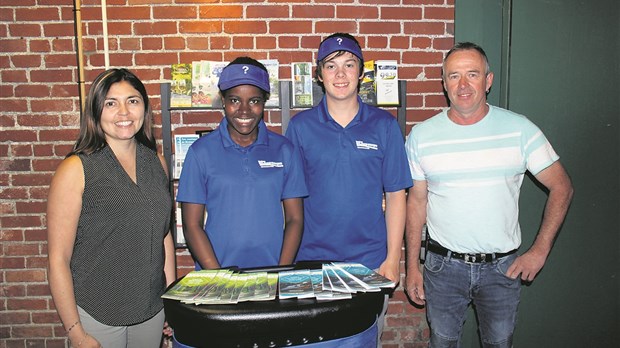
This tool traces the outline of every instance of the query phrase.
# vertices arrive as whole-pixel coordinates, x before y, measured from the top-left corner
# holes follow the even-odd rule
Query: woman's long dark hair
[[[80,126],[80,133],[72,150],[66,157],[76,154],[91,154],[107,146],[105,135],[101,127],[101,116],[106,97],[112,85],[122,81],[126,81],[141,94],[145,107],[144,121],[142,127],[135,136],[136,140],[151,149],[156,151],[156,146],[152,130],[152,125],[151,110],[147,92],[145,87],[138,77],[128,70],[123,68],[115,68],[104,71],[94,81],[89,91],[82,120]]]

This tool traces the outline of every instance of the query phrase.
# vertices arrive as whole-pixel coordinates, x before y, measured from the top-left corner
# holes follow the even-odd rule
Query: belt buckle
[[[464,262],[469,263],[478,263],[485,262],[486,258],[486,254],[464,254]]]

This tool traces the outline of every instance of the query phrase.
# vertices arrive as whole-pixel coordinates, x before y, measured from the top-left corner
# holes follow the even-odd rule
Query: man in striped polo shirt
[[[459,43],[448,52],[443,64],[443,84],[450,101],[450,108],[414,127],[407,139],[406,147],[414,183],[408,198],[406,231],[408,260],[406,288],[409,296],[417,304],[426,304],[431,336],[431,347],[458,347],[467,308],[472,303],[476,308],[482,342],[484,347],[511,347],[522,280],[528,282],[533,280],[544,264],[569,206],[573,191],[571,182],[556,153],[539,128],[524,116],[487,104],[486,96],[494,80],[483,48],[471,43]],[[521,185],[526,171],[531,172],[549,191],[543,218],[535,242],[526,252],[516,254],[521,242],[521,232],[518,220],[518,202]],[[429,237],[423,276],[419,266],[421,233],[426,222]]]

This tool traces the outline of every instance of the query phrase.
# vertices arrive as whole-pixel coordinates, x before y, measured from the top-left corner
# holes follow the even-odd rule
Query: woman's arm
[[[73,346],[90,347],[100,346],[92,337],[87,335],[80,322],[74,291],[70,263],[77,231],[77,227],[82,205],[82,196],[84,189],[84,179],[83,168],[79,157],[71,156],[63,161],[58,168],[51,182],[48,196],[47,209],[48,262],[49,271],[48,278],[52,297],[56,308],[64,327]]]
[[[283,200],[285,219],[284,238],[279,263],[281,265],[285,265],[292,264],[294,261],[300,244],[303,231],[304,218],[303,211],[303,198],[292,198]]]
[[[164,272],[167,286],[176,280],[176,256],[173,238],[172,232],[168,231],[167,235],[165,236],[163,244],[164,248],[165,261],[164,266]],[[164,171],[167,177],[169,177],[168,167],[165,158],[160,154],[157,155],[162,165]]]

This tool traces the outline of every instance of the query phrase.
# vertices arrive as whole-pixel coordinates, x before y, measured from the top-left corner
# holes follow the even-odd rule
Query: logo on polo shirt
[[[378,145],[376,144],[366,143],[362,141],[358,140],[356,141],[356,145],[358,149],[371,150],[378,150]]]
[[[283,167],[283,163],[281,162],[273,162],[261,160],[258,160],[258,163],[261,168],[281,168]]]

